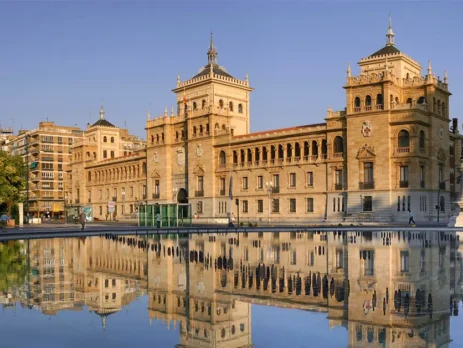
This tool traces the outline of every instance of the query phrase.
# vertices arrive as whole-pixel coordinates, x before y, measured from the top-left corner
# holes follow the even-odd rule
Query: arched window
[[[193,102],[193,110],[196,110],[197,108],[197,103],[195,102]]]
[[[240,155],[241,159],[240,157],[240,162],[243,163],[245,162],[245,151],[243,150],[239,151],[241,152]]]
[[[419,97],[419,98],[417,102],[417,104],[426,104],[426,98],[423,96]]]
[[[105,135],[103,138],[103,142],[107,143],[105,142],[107,142],[107,138]]]
[[[437,111],[437,107],[436,100],[437,99],[433,98],[433,112],[436,113]]]
[[[176,139],[177,141],[179,137],[179,133],[177,130],[176,132]]]
[[[236,164],[238,163],[238,156],[236,151],[233,151],[233,163]]]
[[[268,157],[268,152],[266,147],[263,147],[262,152],[262,160],[267,161]]]
[[[203,127],[201,124],[199,127],[199,132],[201,136],[203,132]]]
[[[365,101],[365,106],[371,106],[372,104],[372,99],[370,95],[367,95]]]
[[[88,179],[87,177],[89,183],[90,181],[91,183],[91,172],[88,172]]]
[[[305,141],[304,144],[304,157],[310,156],[309,155],[309,142]]]
[[[327,142],[324,138],[322,141],[322,155],[326,155],[327,153]]]
[[[443,114],[441,112],[441,102],[439,99],[437,102],[437,114],[439,115]]]
[[[247,161],[250,163],[252,163],[252,151],[253,150],[249,149],[247,151]]]
[[[314,139],[312,142],[312,156],[318,156],[318,144]]]
[[[226,155],[224,151],[222,150],[219,155],[219,163],[221,166],[225,166],[226,164]]]
[[[334,140],[334,153],[343,153],[343,138],[339,136],[336,136]]]
[[[197,131],[196,126],[193,126],[193,135],[196,136]]]
[[[229,110],[233,112],[233,102],[229,102]]]
[[[446,116],[446,106],[444,102],[442,102],[441,107],[442,116]]]
[[[145,175],[146,175],[147,171],[147,166],[146,162],[143,162],[142,165],[142,174]]]
[[[272,145],[271,148],[270,155],[272,160],[274,160],[276,157],[276,150],[275,146]]]
[[[110,143],[114,143],[114,137],[111,137],[110,141],[112,142]]]
[[[159,140],[159,134],[157,134],[156,137],[156,141],[158,144]]]
[[[398,104],[399,104],[399,98],[397,97],[395,97],[395,103]]]
[[[287,147],[286,153],[287,151],[287,158],[291,158],[292,156],[292,146],[291,144],[287,144],[286,148]]]
[[[219,107],[222,108],[223,108],[224,104],[223,100],[219,100]]]
[[[257,147],[256,146],[254,153],[255,161],[259,161],[260,159],[260,149]]]
[[[154,135],[151,135],[151,142],[153,145],[154,141]]]
[[[295,156],[298,160],[300,158],[301,154],[300,144],[297,141],[295,144]]]
[[[425,134],[423,130],[421,130],[419,134],[419,145],[420,149],[424,149],[425,147]]]
[[[278,157],[279,159],[283,159],[284,155],[284,152],[283,145],[279,145],[278,148]]]
[[[161,133],[161,139],[163,143],[164,141],[164,133]]]
[[[360,111],[361,102],[360,97],[356,97],[354,101],[354,105],[355,111]]]
[[[202,102],[202,108],[204,109],[206,106],[206,100],[203,99]]]
[[[412,103],[412,98],[408,98],[406,102],[406,103],[411,105]]]
[[[405,130],[401,130],[398,135],[398,147],[401,148],[406,148],[410,146],[410,141],[409,132]]]
[[[383,96],[382,94],[378,94],[376,97],[376,105],[383,105]]]
[[[243,108],[242,104],[238,104],[238,113],[243,113]]]

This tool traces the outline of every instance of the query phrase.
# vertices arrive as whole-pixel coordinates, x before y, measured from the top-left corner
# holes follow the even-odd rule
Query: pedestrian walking
[[[81,225],[81,230],[84,230],[86,222],[86,214],[83,212],[82,212],[79,217],[79,221]]]
[[[410,209],[409,212],[409,225],[411,225],[413,223],[414,226],[416,224],[414,220],[414,216],[412,211]]]
[[[5,211],[0,217],[0,221],[2,228],[2,230],[4,230],[7,224],[7,223],[10,219],[10,218]]]
[[[160,228],[161,226],[161,216],[159,212],[156,215],[156,222],[157,228]]]

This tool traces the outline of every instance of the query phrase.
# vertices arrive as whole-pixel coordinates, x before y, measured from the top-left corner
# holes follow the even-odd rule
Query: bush
[[[248,227],[253,227],[252,223],[250,221],[248,224]]]
[[[240,227],[243,227],[244,225],[244,223],[242,222],[240,222]]]

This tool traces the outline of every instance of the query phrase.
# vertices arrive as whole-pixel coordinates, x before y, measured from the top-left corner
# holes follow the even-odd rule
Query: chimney
[[[457,133],[458,127],[458,118],[452,118],[452,131],[454,134]]]

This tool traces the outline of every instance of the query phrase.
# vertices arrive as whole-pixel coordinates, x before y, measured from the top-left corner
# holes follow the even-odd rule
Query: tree
[[[17,241],[12,241],[8,242],[0,242],[0,292],[4,293],[12,290],[12,289],[21,287],[25,280],[28,270],[26,260],[26,256],[21,252],[22,244]]]
[[[0,202],[6,203],[9,215],[11,212],[11,208],[13,204],[21,200],[21,191],[24,191],[26,180],[26,168],[23,159],[18,155],[13,156],[0,150]]]

